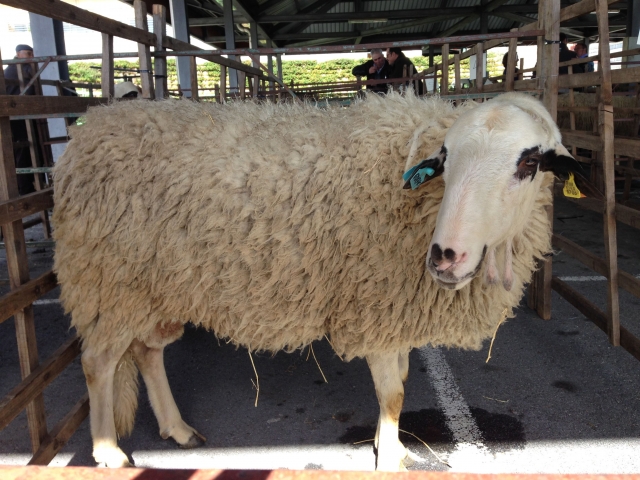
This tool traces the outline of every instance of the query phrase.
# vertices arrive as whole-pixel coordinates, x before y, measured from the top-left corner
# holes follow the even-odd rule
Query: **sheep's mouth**
[[[481,257],[478,263],[474,269],[465,275],[459,278],[457,278],[450,274],[448,276],[446,271],[440,274],[435,271],[435,266],[432,265],[431,258],[428,261],[428,269],[438,285],[445,289],[456,290],[462,288],[478,275],[481,270],[487,251],[487,245],[485,245],[483,249]]]

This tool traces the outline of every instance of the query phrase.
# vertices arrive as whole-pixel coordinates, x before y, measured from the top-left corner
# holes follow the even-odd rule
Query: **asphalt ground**
[[[428,444],[440,460],[415,438],[403,433],[400,439],[423,460],[410,466],[411,470],[461,471],[483,473],[640,473],[640,362],[621,348],[611,347],[604,333],[554,292],[551,321],[543,321],[523,304],[517,315],[498,330],[490,361],[486,363],[489,342],[478,352],[426,348],[412,352],[401,427]],[[188,327],[182,339],[166,348],[165,360],[169,381],[184,420],[208,438],[204,448],[182,451],[170,440],[162,440],[142,383],[139,408],[133,434],[119,443],[137,466],[173,468],[305,469],[372,470],[376,464],[372,442],[379,410],[367,365],[362,359],[343,364],[325,341],[313,344],[317,364],[307,350],[295,354],[253,355],[260,386],[257,408],[253,381],[255,374],[247,351],[219,342],[212,333]],[[559,199],[555,208],[555,230],[604,258],[601,216]],[[44,391],[48,427],[52,428],[87,390],[78,358]],[[52,291],[35,308],[40,359],[46,358],[70,335],[69,322]],[[606,281],[562,252],[554,256],[554,272],[606,311]],[[26,464],[30,456],[30,443],[24,412],[0,433],[0,464]],[[13,319],[0,324],[0,395],[5,395],[20,379]],[[51,465],[93,465],[89,424],[86,420]],[[634,275],[640,274],[639,231],[618,223],[619,267]],[[621,324],[640,337],[640,300],[620,290]],[[29,250],[32,278],[50,268],[53,254],[50,247]],[[27,239],[38,240],[41,233],[36,227],[27,231]]]

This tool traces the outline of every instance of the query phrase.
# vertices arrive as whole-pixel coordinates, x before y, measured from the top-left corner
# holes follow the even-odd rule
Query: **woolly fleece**
[[[190,322],[214,331],[217,336],[255,351],[295,350],[327,335],[337,353],[347,360],[373,352],[402,351],[427,344],[476,349],[493,333],[505,307],[511,317],[534,270],[534,260],[550,250],[550,230],[544,206],[550,203],[549,173],[525,228],[514,240],[513,267],[516,279],[511,292],[498,285],[484,285],[481,274],[461,291],[440,289],[425,270],[425,258],[445,186],[439,177],[417,191],[403,190],[402,175],[415,131],[422,129],[415,163],[441,147],[447,128],[474,104],[457,108],[438,98],[421,99],[392,93],[385,97],[373,96],[349,108],[317,108],[313,106],[236,103],[222,105],[181,101],[130,101],[89,109],[84,126],[72,128],[70,145],[55,167],[55,268],[61,287],[61,299],[83,341],[99,351],[113,344],[154,338],[154,329],[168,329],[175,338],[181,334],[180,323]],[[497,248],[498,264],[504,260],[504,248]]]

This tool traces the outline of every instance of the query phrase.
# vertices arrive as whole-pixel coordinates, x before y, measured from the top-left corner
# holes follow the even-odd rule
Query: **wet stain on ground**
[[[297,414],[301,414],[305,413],[305,409],[303,408],[296,408],[296,412]]]
[[[349,426],[344,434],[338,438],[338,441],[343,444],[354,444],[360,442],[365,442],[371,440],[375,437],[376,430],[376,426],[368,425],[363,426],[355,425],[353,426]]]
[[[577,392],[579,390],[578,386],[571,382],[562,380],[557,380],[559,381],[554,381],[551,385],[556,388],[564,390],[568,392],[573,393]]]
[[[345,423],[350,420],[354,413],[354,411],[342,411],[335,413],[332,417],[342,423]]]
[[[517,449],[523,449],[525,445],[525,438],[524,427],[522,423],[517,417],[499,413],[495,413],[479,408],[470,408],[471,412],[483,437],[485,445],[492,453],[502,452]]]
[[[493,413],[480,408],[470,408],[472,415],[475,420],[482,435],[485,446],[493,453],[502,452],[517,449],[523,449],[525,445],[525,434],[522,422],[514,416],[498,413]],[[411,433],[439,452],[452,452],[455,446],[454,438],[446,423],[446,418],[443,412],[437,409],[424,409],[419,411],[402,413],[400,419],[400,429]],[[375,437],[376,425],[350,426],[338,440],[344,444],[370,441]],[[413,436],[406,433],[400,432],[400,439],[404,445],[410,448],[414,451],[423,452],[423,459],[429,455],[422,443]]]
[[[577,330],[573,330],[565,331],[561,330],[557,330],[554,332],[558,335],[563,336],[574,336],[579,334],[580,332]]]

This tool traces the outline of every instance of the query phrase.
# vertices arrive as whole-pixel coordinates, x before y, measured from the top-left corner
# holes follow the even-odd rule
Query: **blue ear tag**
[[[423,167],[424,161],[419,164],[413,167],[403,174],[403,180],[409,184],[413,190],[417,189],[420,185],[424,183],[427,176],[431,177],[435,172],[434,168],[428,167]]]

